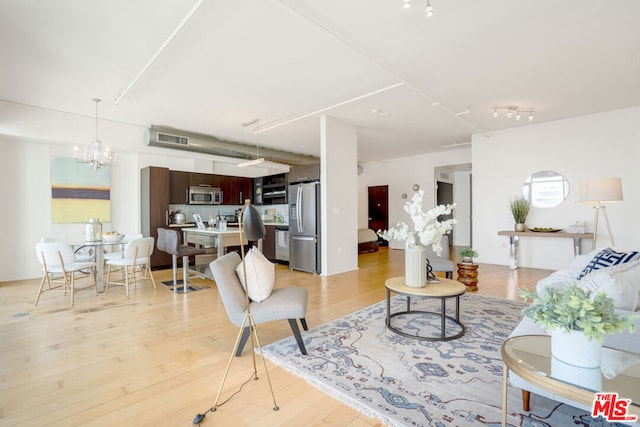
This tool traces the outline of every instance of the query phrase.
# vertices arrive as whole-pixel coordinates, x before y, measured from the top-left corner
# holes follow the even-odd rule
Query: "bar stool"
[[[188,288],[187,281],[189,274],[189,256],[200,255],[205,254],[205,249],[201,249],[186,245],[181,245],[179,231],[171,229],[157,228],[158,235],[157,246],[158,250],[163,251],[172,255],[173,282],[174,292],[176,292],[177,280],[177,259],[181,256],[183,260],[183,293],[188,293]]]

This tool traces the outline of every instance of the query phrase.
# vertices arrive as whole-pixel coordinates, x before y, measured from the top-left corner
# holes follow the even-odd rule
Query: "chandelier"
[[[519,121],[522,117],[522,114],[528,114],[528,120],[533,122],[534,118],[534,109],[523,109],[517,106],[497,106],[493,108],[493,118],[499,118],[501,111],[508,118],[516,117],[514,118]]]
[[[98,170],[100,168],[105,166],[116,165],[119,159],[118,154],[111,151],[107,147],[102,151],[102,144],[98,137],[98,104],[102,100],[97,98],[92,98],[96,105],[95,125],[96,133],[95,139],[89,146],[85,146],[80,153],[78,147],[74,147],[74,157],[76,162],[89,164],[94,170]]]

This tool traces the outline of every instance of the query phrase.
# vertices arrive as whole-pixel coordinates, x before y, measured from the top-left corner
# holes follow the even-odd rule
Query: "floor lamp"
[[[252,345],[253,369],[253,379],[258,380],[255,349],[258,348],[266,374],[274,405],[273,410],[275,411],[279,410],[276,401],[263,353],[258,338],[256,325],[252,315],[248,292],[245,291],[246,304],[247,310],[241,326],[232,352],[230,357],[213,406],[210,410],[212,412],[216,411],[222,391],[228,375],[232,362],[234,359],[241,340],[244,329],[248,325],[250,329],[250,336]],[[256,241],[262,239],[266,234],[266,230],[260,215],[254,206],[250,204],[250,200],[246,199],[238,218],[239,226],[241,256],[243,268],[244,283],[247,283],[247,276],[245,258],[244,241]],[[192,424],[199,424],[204,418],[206,414],[197,414]]]
[[[609,239],[612,247],[615,247],[615,244],[607,214],[605,203],[619,202],[623,200],[621,178],[600,178],[596,179],[579,180],[578,191],[578,203],[593,204],[595,209],[594,230],[594,235],[592,249],[596,249],[596,244],[598,233],[598,223],[600,209],[603,214],[607,228]]]

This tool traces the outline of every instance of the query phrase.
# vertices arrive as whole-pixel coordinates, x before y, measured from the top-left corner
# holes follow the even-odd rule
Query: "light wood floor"
[[[69,298],[57,293],[44,293],[37,307],[32,306],[40,279],[0,283],[0,426],[146,426],[190,426],[194,416],[212,407],[237,333],[227,318],[213,282],[196,278],[194,284],[211,288],[183,295],[175,295],[159,281],[170,279],[171,270],[153,272],[159,289],[154,290],[149,280],[140,282],[127,299],[121,287],[111,288],[109,294],[96,295],[91,289],[78,292],[74,308],[69,306]],[[279,411],[272,411],[273,404],[262,364],[258,357],[259,381],[250,381],[233,399],[205,418],[202,426],[292,426],[315,425],[358,426],[380,425],[378,421],[364,416],[275,365],[267,362]],[[385,299],[384,282],[386,278],[403,274],[403,252],[384,248],[380,252],[359,255],[359,270],[330,277],[321,277],[289,270],[281,265],[277,270],[277,287],[294,285],[306,287],[310,293],[307,320],[310,328]],[[518,300],[517,291],[521,286],[532,288],[539,279],[549,274],[546,270],[522,269],[510,271],[508,267],[482,264],[479,270],[479,294]],[[246,348],[243,356],[234,360],[224,388],[223,399],[236,391],[253,373],[252,359]],[[262,346],[290,335],[289,323],[282,321],[261,325],[258,329]]]

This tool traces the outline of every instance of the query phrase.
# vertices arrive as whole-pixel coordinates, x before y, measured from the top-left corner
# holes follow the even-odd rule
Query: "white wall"
[[[568,200],[558,207],[549,210],[533,209],[527,222],[532,226],[563,227],[578,219],[585,220],[589,231],[593,230],[593,208],[576,204],[575,187],[580,178],[615,176],[623,178],[624,202],[607,207],[617,246],[624,249],[638,249],[640,198],[640,167],[640,106],[626,109],[495,132],[488,138],[474,135],[472,148],[364,164],[364,171],[358,179],[357,227],[367,227],[367,186],[389,185],[390,225],[409,219],[402,209],[401,193],[412,194],[412,184],[419,184],[425,191],[426,208],[433,206],[434,196],[433,167],[473,163],[474,246],[480,253],[479,262],[508,265],[507,238],[496,236],[499,230],[512,229],[513,223],[508,206],[508,199],[520,193],[522,183],[530,173],[551,168],[567,176],[572,186]],[[4,244],[0,246],[0,282],[38,277],[42,274],[35,255],[35,243],[45,235],[83,236],[83,224],[51,224],[50,163],[52,158],[72,155],[72,144],[87,144],[94,136],[94,118],[59,113],[0,101],[0,166],[1,196],[4,204],[0,217],[4,226]],[[169,167],[173,169],[204,172],[208,165],[208,156],[144,146],[145,127],[119,123],[101,124],[100,138],[120,152],[122,163],[111,171],[112,222],[104,227],[121,231],[139,231],[139,169],[149,165]],[[521,266],[554,269],[567,265],[572,256],[570,240],[539,239],[522,239]],[[605,227],[601,227],[600,244],[608,244]],[[585,251],[591,247],[587,241]]]
[[[358,269],[357,236],[357,127],[331,117],[323,116],[321,120],[321,202],[322,206],[321,221],[321,274],[327,276]]]
[[[82,241],[84,234],[84,224],[52,224],[51,219],[51,179],[50,167],[52,158],[73,156],[73,145],[88,145],[95,137],[95,117],[70,114],[0,101],[0,151],[0,180],[2,184],[0,196],[4,204],[0,218],[4,226],[4,244],[0,246],[0,257],[3,261],[0,270],[0,282],[33,278],[41,276],[41,268],[35,253],[35,244],[44,236],[63,236],[72,241]],[[150,165],[179,170],[199,172],[233,174],[238,168],[218,157],[147,146],[145,136],[146,126],[100,120],[98,137],[120,155],[120,163],[111,169],[111,222],[104,224],[104,230],[117,230],[123,232],[140,232],[140,169]]]
[[[425,210],[432,208],[435,204],[435,191],[434,168],[444,166],[471,163],[471,148],[456,150],[388,160],[381,162],[369,162],[363,164],[363,171],[358,180],[358,228],[366,228],[368,224],[368,195],[367,188],[370,186],[389,185],[389,226],[394,227],[397,223],[402,221],[410,223],[410,218],[403,210],[404,205],[413,195],[413,185],[418,184],[425,192],[423,201]],[[403,242],[391,241],[390,248],[403,248]],[[408,195],[406,200],[401,197],[404,192]]]
[[[453,245],[458,246],[471,246],[471,184],[470,180],[471,172],[468,171],[455,172],[454,201],[456,208],[454,211],[454,218],[456,222]]]
[[[527,177],[536,171],[553,170],[566,175],[571,185],[568,199],[555,209],[532,209],[527,219],[527,226],[562,228],[577,220],[584,220],[588,231],[593,231],[593,207],[577,204],[577,184],[580,179],[603,177],[622,177],[624,202],[606,205],[617,247],[621,249],[638,249],[640,234],[638,215],[640,211],[640,169],[637,164],[640,157],[640,107],[619,110],[539,124],[491,133],[489,138],[474,134],[472,146],[473,162],[474,248],[479,251],[478,262],[508,265],[508,238],[496,236],[499,230],[513,230],[513,220],[509,208],[509,199],[522,194],[520,188]],[[571,239],[522,238],[520,242],[520,265],[533,268],[558,269],[567,265],[573,259]],[[599,229],[598,246],[609,245],[606,229],[602,223]],[[591,249],[591,242],[583,240],[583,252]]]

